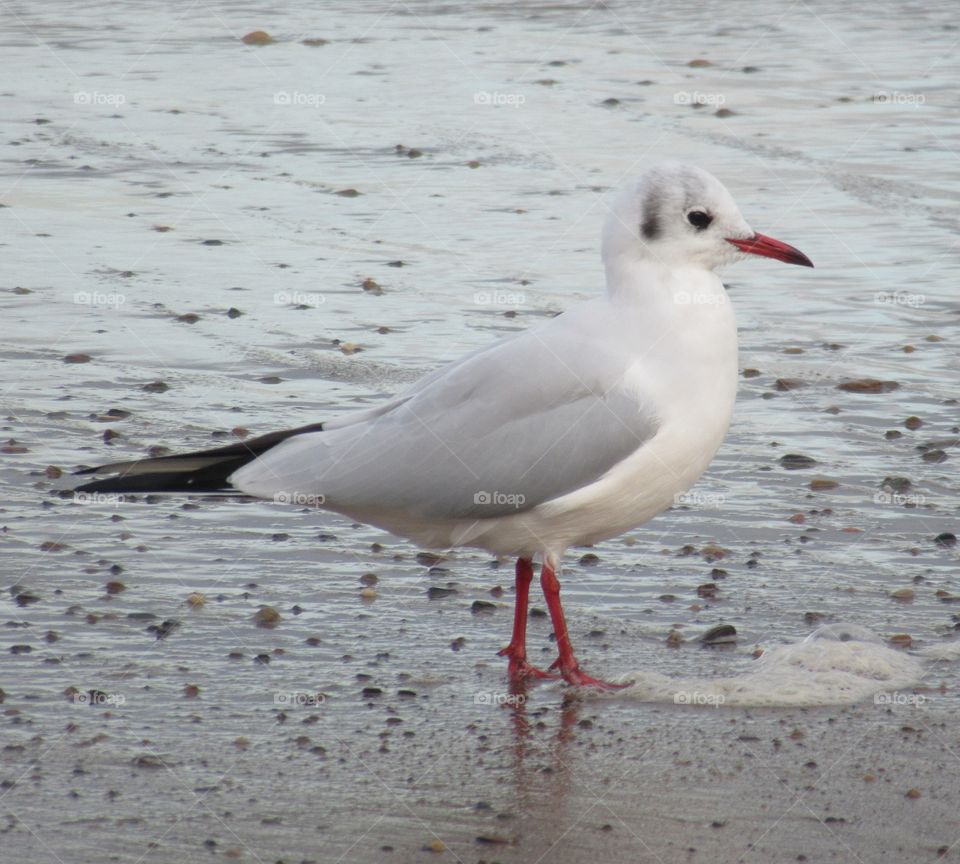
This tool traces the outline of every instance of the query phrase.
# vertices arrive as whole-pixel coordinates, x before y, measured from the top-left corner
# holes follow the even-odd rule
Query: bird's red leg
[[[541,670],[531,665],[526,658],[526,628],[528,613],[528,601],[529,589],[533,576],[533,564],[530,558],[518,558],[516,565],[515,594],[515,611],[512,635],[509,645],[497,653],[509,658],[508,674],[511,680],[518,681],[534,678],[555,678],[560,677]]]
[[[550,561],[545,557],[541,573],[541,583],[553,625],[560,657],[549,668],[558,670],[562,678],[571,685],[584,686],[593,686],[612,689],[618,689],[628,685],[608,682],[594,678],[581,671],[573,651],[560,598],[560,585]]]

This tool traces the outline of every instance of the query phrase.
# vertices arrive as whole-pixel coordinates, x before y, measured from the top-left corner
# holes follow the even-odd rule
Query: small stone
[[[91,362],[92,358],[89,354],[77,352],[79,353],[75,353],[69,354],[63,357],[63,362],[69,364],[81,364]]]
[[[700,642],[705,646],[709,646],[735,643],[737,632],[733,625],[726,624],[722,624],[714,627],[705,632],[700,638]]]
[[[934,544],[941,548],[952,548],[956,546],[957,542],[956,534],[945,532],[936,536],[934,539]]]
[[[106,593],[112,595],[118,594],[126,590],[126,585],[119,581],[109,581],[104,586]]]
[[[798,454],[787,454],[780,458],[779,462],[781,466],[788,470],[800,470],[810,468],[817,464],[816,460],[809,456]]]
[[[266,31],[258,30],[245,34],[241,40],[244,44],[256,46],[262,46],[271,44],[275,41]]]
[[[268,629],[273,629],[280,623],[281,617],[278,611],[274,608],[270,606],[263,606],[254,614],[253,619],[256,626]]]
[[[923,421],[919,417],[915,416],[910,416],[904,421],[904,425],[907,429],[912,430],[920,429],[923,425]]]
[[[582,566],[596,566],[600,561],[600,557],[592,553],[587,553],[580,558],[578,563]]]
[[[189,699],[198,698],[200,694],[200,687],[194,684],[187,684],[183,690],[183,697]]]
[[[457,594],[457,590],[453,588],[436,586],[430,586],[427,591],[428,599],[432,600],[441,599]]]
[[[745,368],[741,373],[744,378],[752,378],[759,377],[761,374],[760,370],[753,368]]]
[[[361,286],[364,291],[378,296],[384,293],[380,284],[373,279],[368,277],[361,282]]]
[[[916,799],[921,798],[922,794],[920,790],[914,787],[909,789],[905,793],[905,797],[909,799]]]
[[[142,390],[149,393],[163,393],[170,389],[168,384],[162,380],[159,380],[143,385]]]
[[[825,491],[835,489],[840,485],[838,481],[826,478],[816,478],[810,481],[809,488],[813,491]]]
[[[475,600],[471,605],[471,614],[492,614],[496,609],[496,605],[490,602],[481,600]]]
[[[808,386],[807,382],[800,379],[792,379],[778,378],[775,383],[775,388],[777,391],[784,392],[795,390]]]
[[[880,394],[890,392],[899,388],[899,383],[894,381],[886,381],[870,378],[864,378],[844,381],[837,385],[837,389],[847,392],[862,394]]]
[[[360,590],[359,595],[363,600],[367,601],[371,601],[377,598],[378,594],[376,590],[370,587],[365,587]]]
[[[892,591],[889,596],[896,601],[907,603],[914,601],[915,592],[910,588],[903,588]]]
[[[894,647],[908,649],[912,647],[913,643],[912,637],[908,634],[896,634],[891,636],[889,640],[890,644]]]
[[[687,63],[688,67],[693,68],[705,68],[713,66],[713,64],[709,60],[701,58],[697,58],[692,60]]]
[[[340,197],[344,197],[351,198],[358,197],[361,193],[357,190],[353,188],[347,188],[339,190],[334,193]]]
[[[206,598],[201,592],[192,592],[185,598],[188,605],[193,608],[199,608],[206,604]]]
[[[697,595],[702,598],[708,599],[712,599],[716,598],[718,590],[716,583],[705,583],[697,587]]]

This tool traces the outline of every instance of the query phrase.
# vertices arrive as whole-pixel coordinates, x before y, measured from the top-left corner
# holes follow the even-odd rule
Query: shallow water
[[[957,550],[933,539],[957,528],[957,313],[956,11],[949,5],[889,4],[871,17],[810,3],[775,10],[744,3],[649,7],[639,4],[360,4],[164,7],[125,1],[80,20],[71,5],[9,4],[3,28],[5,136],[0,148],[3,259],[3,439],[17,442],[1,461],[6,587],[0,759],[3,846],[27,861],[207,860],[212,853],[249,860],[577,861],[601,848],[610,860],[850,860],[926,860],[956,840],[957,664],[951,660],[957,623]],[[816,271],[751,260],[725,274],[740,322],[743,381],[731,436],[685,504],[625,537],[568,554],[564,593],[581,659],[593,674],[656,673],[665,689],[643,700],[635,691],[571,702],[555,684],[510,694],[496,650],[507,640],[512,567],[468,551],[432,564],[406,543],[331,515],[259,503],[169,500],[82,504],[55,494],[70,484],[43,471],[216,443],[240,425],[255,433],[322,419],[385,398],[425,371],[601,291],[598,238],[606,190],[665,156],[697,162],[726,182],[751,225],[804,249]],[[870,662],[895,651],[920,679],[851,707],[756,709],[670,700],[680,683],[752,674],[755,653],[790,650],[824,621],[847,621],[878,634]],[[836,385],[864,375],[900,383],[890,394],[852,395]],[[704,650],[697,638],[718,623],[737,627],[734,648]],[[533,655],[553,656],[546,622],[531,620]],[[280,610],[280,626],[258,629],[251,618],[263,604]],[[808,675],[805,705],[835,701]],[[262,27],[278,41],[252,48],[238,38]],[[785,470],[783,454],[812,456],[814,468]],[[912,487],[894,494],[880,486],[886,477],[908,477]],[[374,600],[359,596],[365,573],[377,574]],[[898,633],[914,637],[914,654],[887,642]],[[450,585],[457,593],[431,601],[426,589]],[[471,614],[475,599],[497,604],[492,614]],[[944,450],[945,461],[924,461],[922,448]],[[813,492],[815,477],[840,485]]]

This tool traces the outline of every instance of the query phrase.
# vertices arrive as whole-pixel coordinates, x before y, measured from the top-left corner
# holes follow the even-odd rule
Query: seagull
[[[560,597],[559,570],[564,551],[571,546],[594,544],[638,527],[666,509],[704,473],[727,433],[734,405],[738,373],[736,324],[731,304],[716,269],[752,254],[812,268],[811,260],[794,247],[752,230],[725,187],[705,169],[666,161],[623,185],[611,202],[601,238],[606,295],[580,303],[547,322],[479,349],[423,378],[401,394],[378,407],[208,450],[87,468],[76,473],[108,472],[113,475],[78,486],[76,493],[234,492],[283,503],[315,506],[385,530],[427,548],[473,547],[516,559],[514,619],[510,643],[498,653],[507,658],[511,682],[558,678],[573,686],[620,687],[584,673],[574,653]],[[552,622],[559,657],[544,671],[526,658],[526,624],[535,557],[541,560],[540,583]]]

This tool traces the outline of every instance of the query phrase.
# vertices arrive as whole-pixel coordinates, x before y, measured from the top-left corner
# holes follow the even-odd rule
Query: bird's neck
[[[725,293],[721,282],[712,271],[695,264],[678,265],[651,259],[642,259],[631,256],[621,255],[608,257],[604,262],[608,295],[620,301],[634,301],[649,306],[658,302],[674,305],[721,302],[718,298]]]

